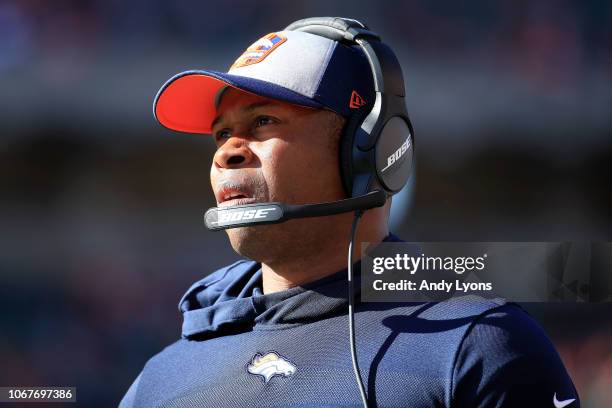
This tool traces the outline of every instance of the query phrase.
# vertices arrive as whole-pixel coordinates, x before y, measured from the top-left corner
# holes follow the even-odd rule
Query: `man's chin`
[[[278,225],[261,225],[256,227],[246,227],[236,228],[225,230],[228,236],[232,247],[234,251],[243,256],[258,262],[263,262],[275,256],[274,251],[279,247],[278,236]]]
[[[291,220],[281,223],[229,229],[226,231],[234,251],[243,256],[261,263],[272,264],[277,263],[285,259],[306,256],[314,256],[313,251],[319,251],[324,247],[333,246],[336,242],[333,237],[348,235],[348,229],[350,225],[350,219],[343,225],[332,227],[338,223],[330,222],[330,218],[316,217],[317,218],[299,219]],[[345,235],[342,230],[347,230]],[[341,214],[334,217],[341,217]]]

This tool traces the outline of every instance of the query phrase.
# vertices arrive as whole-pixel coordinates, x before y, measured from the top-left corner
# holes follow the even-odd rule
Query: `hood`
[[[190,339],[201,339],[215,337],[249,331],[256,325],[263,324],[271,325],[278,324],[302,324],[341,314],[347,313],[347,294],[348,288],[346,268],[333,274],[301,286],[268,294],[263,294],[261,264],[247,260],[241,260],[209,275],[192,285],[179,301],[179,309],[183,314],[182,337]],[[355,286],[356,296],[360,291],[360,261],[354,264]],[[382,241],[387,242],[402,242],[396,235],[390,234]]]

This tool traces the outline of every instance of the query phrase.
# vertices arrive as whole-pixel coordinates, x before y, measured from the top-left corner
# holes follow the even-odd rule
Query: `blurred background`
[[[192,282],[237,258],[223,233],[209,233],[202,224],[202,211],[215,203],[207,176],[214,146],[206,137],[171,133],[153,122],[152,99],[162,83],[175,73],[196,67],[225,71],[249,44],[297,19],[310,16],[337,15],[362,19],[396,50],[406,76],[407,102],[416,133],[417,173],[409,193],[394,201],[393,230],[408,241],[612,241],[612,2],[603,1],[440,1],[370,2],[305,0],[292,2],[235,0],[215,1],[110,0],[0,1],[0,385],[77,386],[78,406],[115,407],[147,360],[180,336],[181,317],[176,303]],[[524,304],[551,335],[579,391],[584,407],[612,407],[612,304]]]

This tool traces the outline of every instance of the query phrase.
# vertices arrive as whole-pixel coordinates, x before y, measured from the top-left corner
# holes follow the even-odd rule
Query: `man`
[[[347,324],[346,250],[354,214],[290,220],[284,223],[227,229],[232,248],[246,258],[214,272],[192,285],[178,303],[184,319],[181,338],[148,361],[123,398],[119,407],[357,407],[363,405],[351,362]],[[372,109],[374,86],[369,63],[358,46],[351,46],[306,32],[282,31],[265,35],[242,54],[227,74],[195,70],[175,76],[162,87],[156,99],[155,114],[160,123],[173,130],[213,135],[217,148],[211,164],[211,184],[219,207],[276,201],[292,204],[321,203],[346,198],[347,192],[340,175],[339,148],[345,125],[355,113]],[[477,407],[578,407],[578,396],[561,360],[543,331],[518,306],[499,301],[481,299],[468,302],[453,300],[436,303],[380,304],[358,303],[356,310],[356,347],[369,407],[425,407],[434,406]],[[356,242],[400,241],[387,228],[390,199],[384,206],[365,211],[356,233]]]

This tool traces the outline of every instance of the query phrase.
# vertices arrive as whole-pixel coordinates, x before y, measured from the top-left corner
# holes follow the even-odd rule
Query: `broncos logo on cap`
[[[286,37],[276,33],[270,33],[258,40],[247,48],[244,52],[233,64],[230,68],[230,70],[253,64],[259,63],[260,62],[279,46],[286,41]]]
[[[296,366],[275,352],[271,351],[264,355],[257,353],[253,358],[250,364],[247,365],[247,370],[249,373],[263,377],[265,384],[274,376],[282,376],[287,377],[293,375],[296,370]]]

